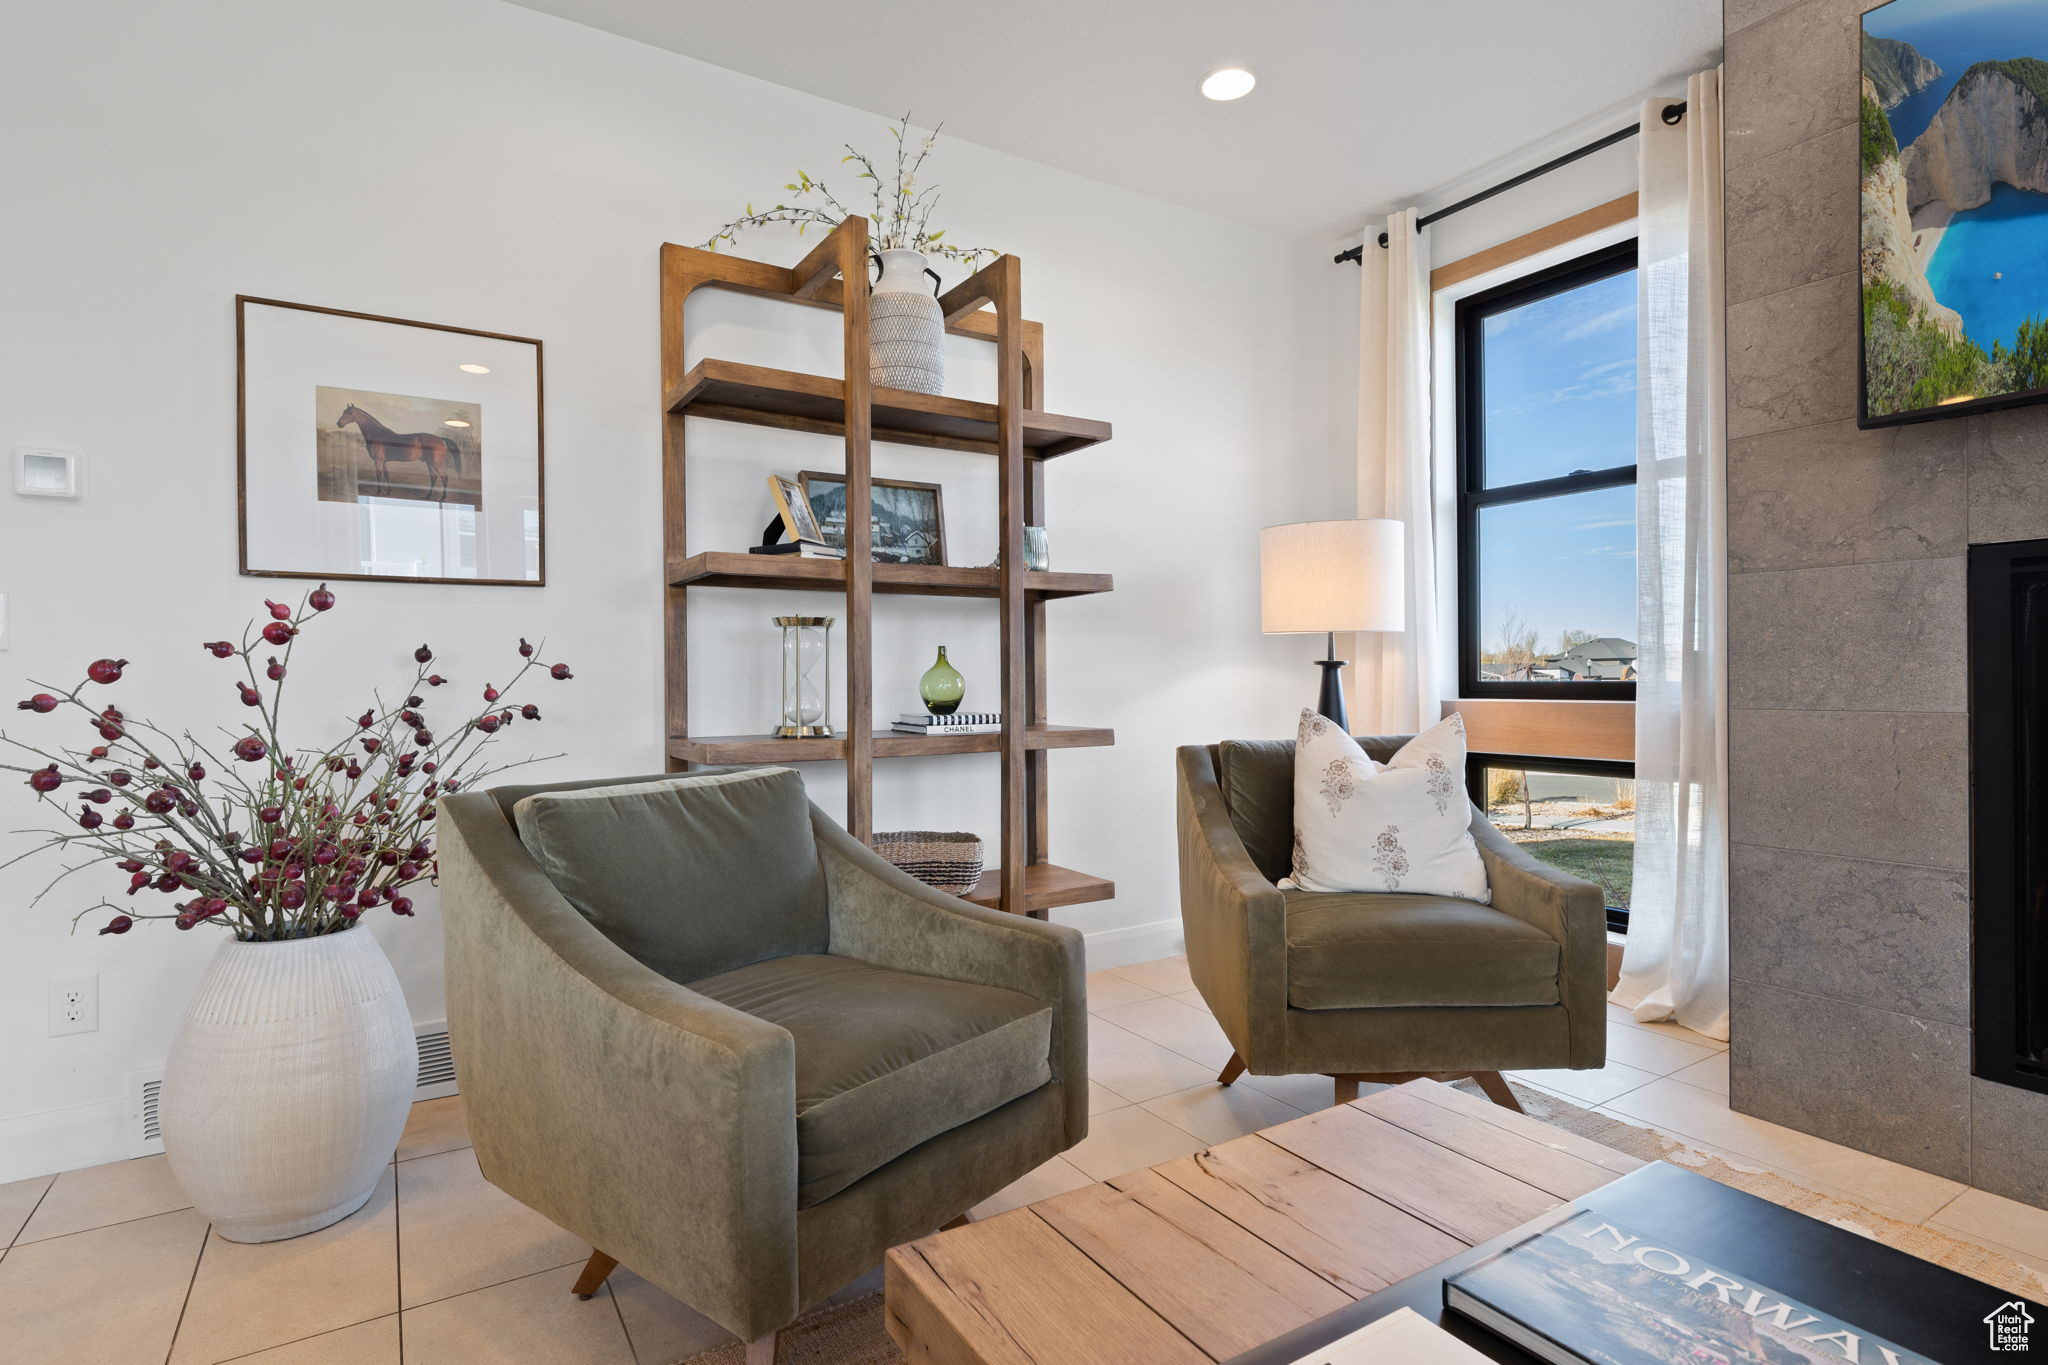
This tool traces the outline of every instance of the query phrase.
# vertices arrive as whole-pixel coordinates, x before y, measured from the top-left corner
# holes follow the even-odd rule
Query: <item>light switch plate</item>
[[[80,452],[46,448],[20,447],[15,451],[15,490],[20,496],[72,500],[82,499],[84,492],[84,458]]]

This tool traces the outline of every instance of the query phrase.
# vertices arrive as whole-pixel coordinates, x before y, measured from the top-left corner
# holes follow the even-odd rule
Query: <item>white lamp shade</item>
[[[1403,571],[1404,525],[1388,518],[1295,523],[1264,528],[1260,535],[1262,632],[1269,634],[1404,630]]]

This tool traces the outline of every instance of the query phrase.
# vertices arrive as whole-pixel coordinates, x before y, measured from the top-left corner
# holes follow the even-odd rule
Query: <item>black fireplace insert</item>
[[[1991,1080],[2048,1093],[2048,540],[1971,546],[1968,563],[1970,682],[1974,1073]]]

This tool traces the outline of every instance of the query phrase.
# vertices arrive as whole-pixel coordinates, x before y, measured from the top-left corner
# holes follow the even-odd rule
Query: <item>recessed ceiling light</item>
[[[458,366],[462,371],[474,374],[486,374],[490,372],[488,367],[480,364],[465,363]]]
[[[444,425],[453,428],[468,428],[472,425],[468,421],[457,419],[444,419]]]
[[[1214,101],[1230,101],[1238,99],[1249,93],[1256,85],[1256,77],[1248,70],[1236,67],[1227,67],[1212,72],[1203,79],[1200,88],[1203,95]]]

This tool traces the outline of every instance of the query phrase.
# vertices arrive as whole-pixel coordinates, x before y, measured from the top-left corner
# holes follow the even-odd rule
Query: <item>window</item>
[[[1634,773],[1630,764],[1476,753],[1468,758],[1468,784],[1473,800],[1496,828],[1534,858],[1603,887],[1607,898],[1609,929],[1625,933],[1631,892],[1635,823]]]
[[[1462,300],[1456,305],[1460,693],[1468,697],[1633,699],[1635,651],[1636,246],[1630,241]]]

